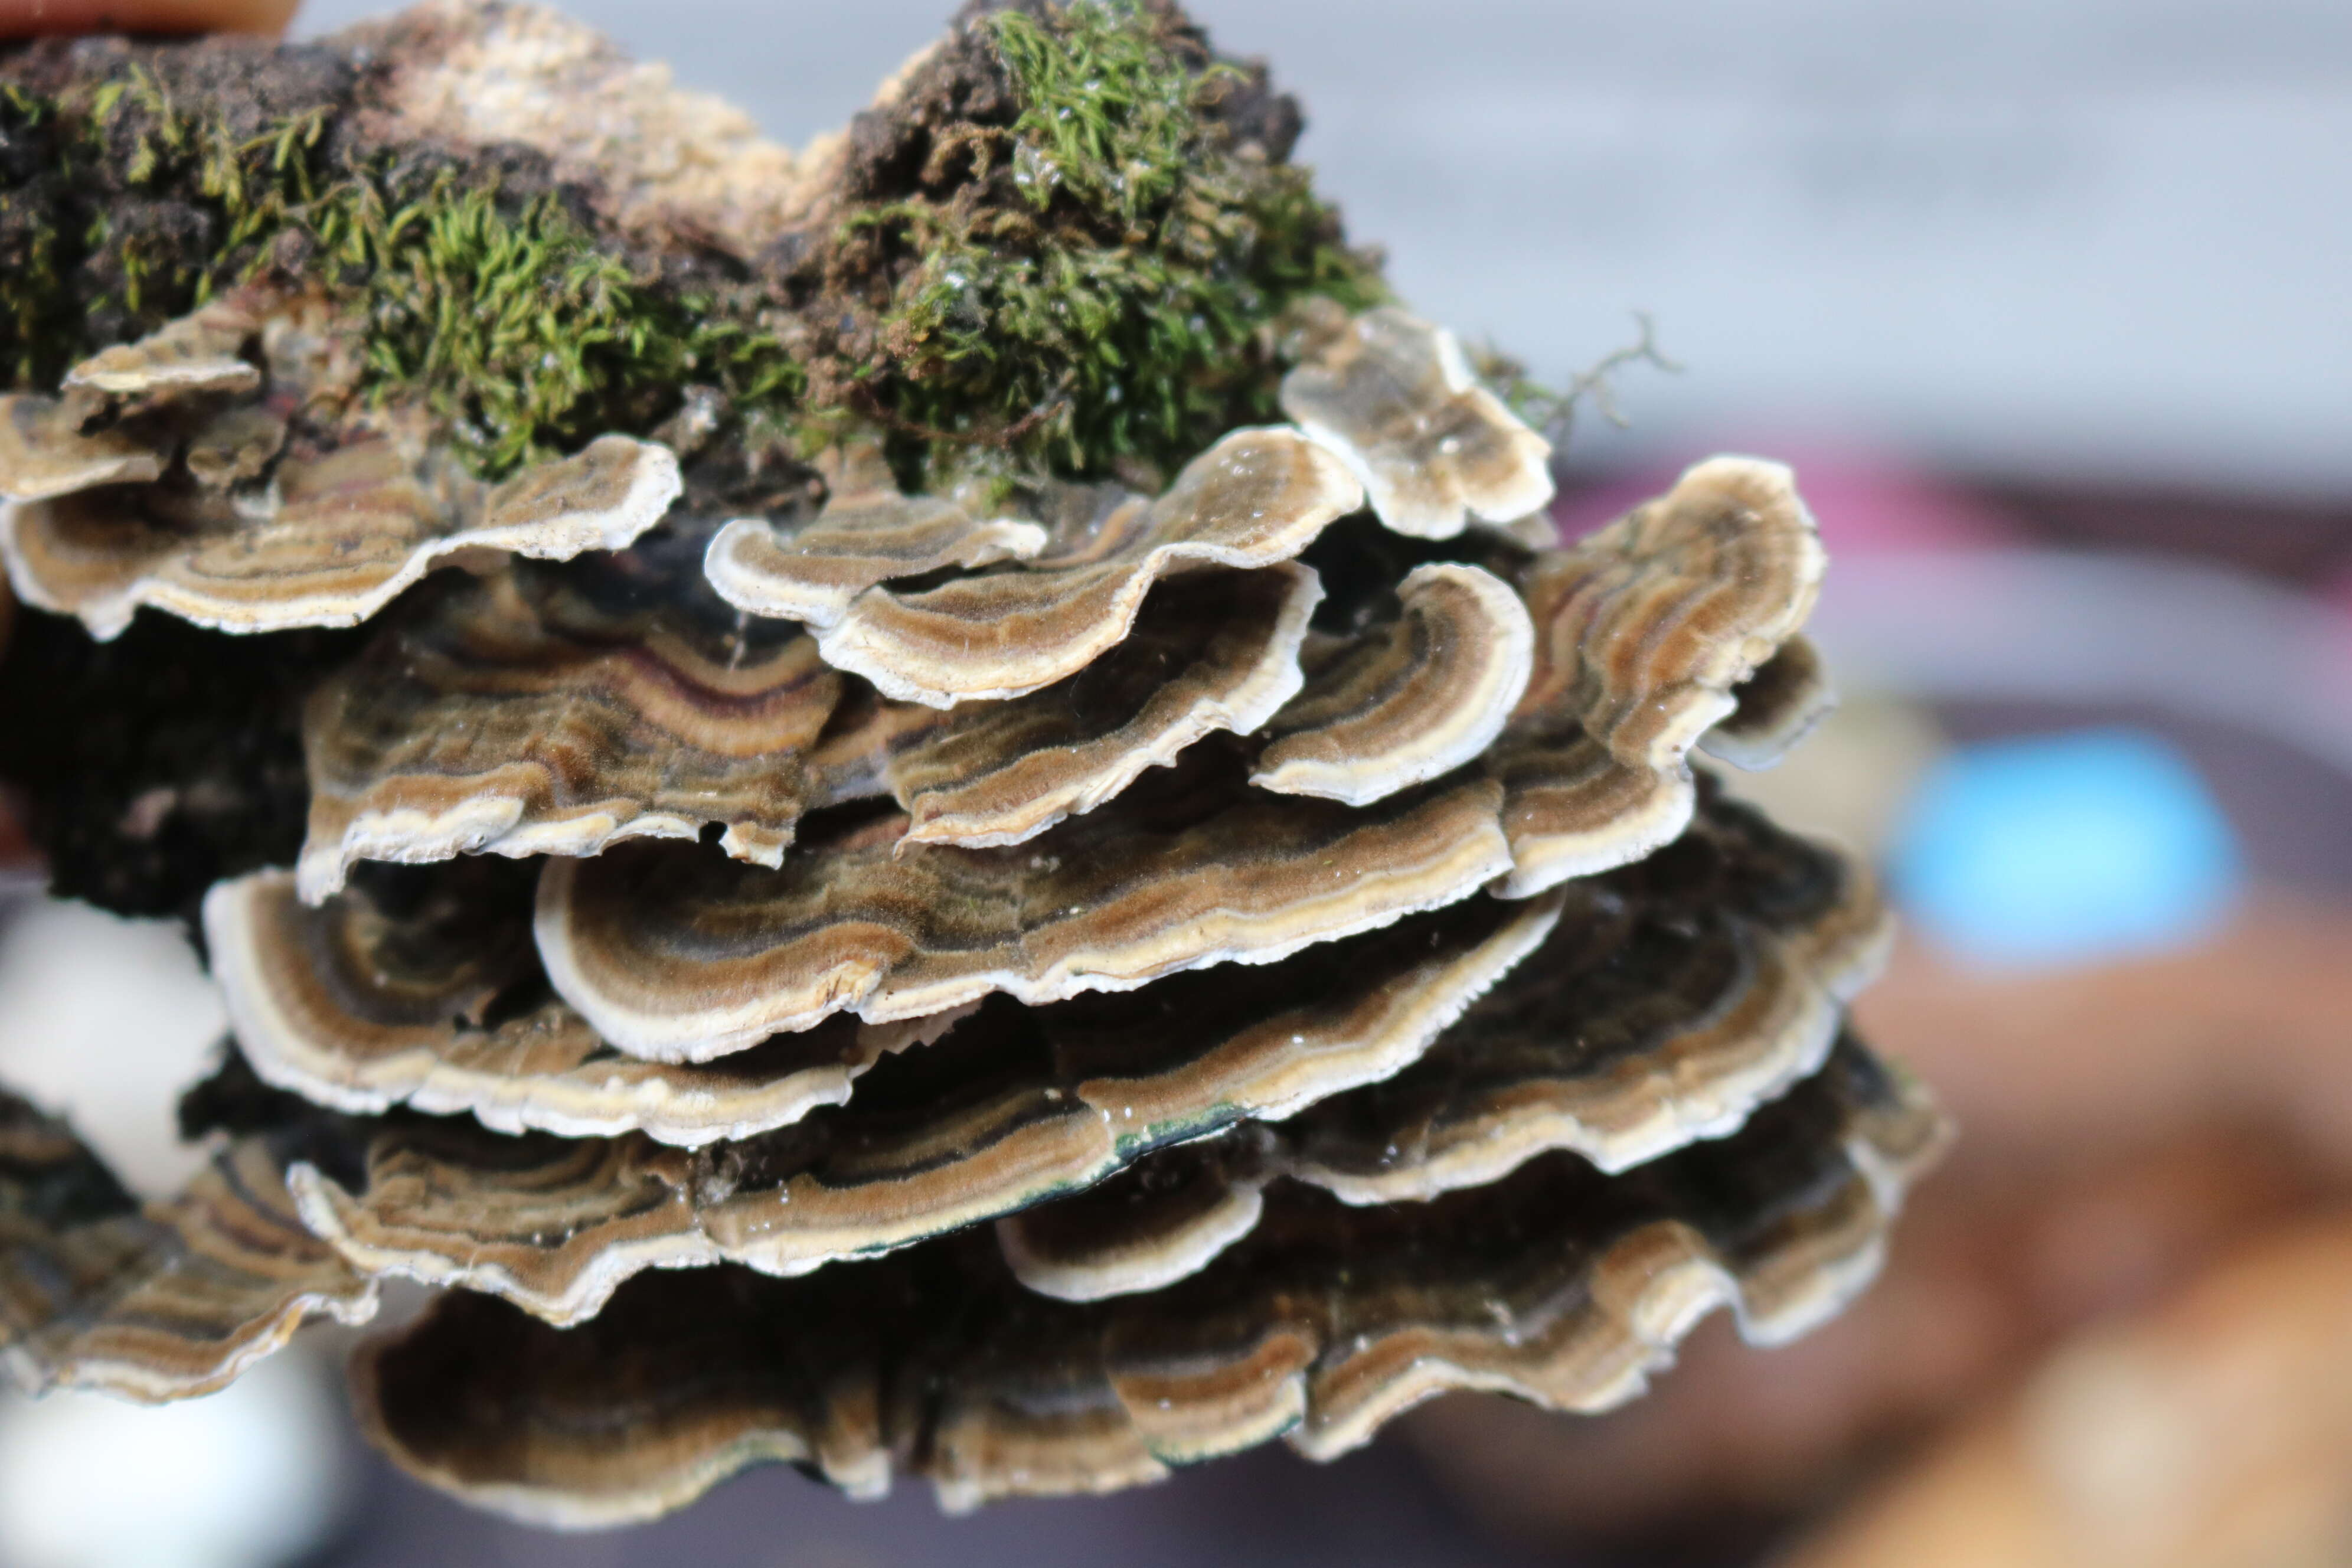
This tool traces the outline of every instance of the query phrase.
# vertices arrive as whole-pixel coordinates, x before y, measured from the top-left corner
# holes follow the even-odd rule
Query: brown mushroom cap
[[[1460,766],[1485,752],[1517,704],[1531,673],[1534,633],[1526,607],[1509,585],[1477,566],[1439,562],[1414,568],[1398,586],[1402,614],[1380,635],[1347,644],[1266,726],[1274,739],[1261,753],[1252,783],[1275,793],[1318,795],[1360,806]]]
[[[1942,1122],[1917,1088],[1853,1046],[1738,1133],[1612,1178],[1564,1153],[1528,1163],[1507,1180],[1426,1203],[1354,1210],[1306,1188],[1269,1193],[1257,1233],[1171,1289],[1086,1304],[1051,1301],[1020,1287],[982,1236],[952,1237],[875,1262],[776,1281],[730,1269],[650,1273],[628,1283],[593,1322],[562,1331],[485,1297],[454,1293],[407,1331],[367,1348],[353,1364],[355,1399],[369,1434],[404,1468],[440,1488],[527,1520],[575,1526],[618,1524],[667,1511],[754,1461],[801,1459],[851,1490],[871,1496],[900,1468],[930,1479],[950,1508],[1009,1495],[1087,1491],[1163,1478],[1169,1468],[1284,1436],[1312,1458],[1357,1447],[1393,1413],[1448,1386],[1504,1389],[1559,1409],[1599,1410],[1634,1395],[1698,1317],[1728,1303],[1750,1339],[1777,1342],[1831,1313],[1874,1271],[1901,1190],[1939,1144]]]
[[[34,502],[105,486],[149,482],[162,477],[169,456],[119,426],[83,435],[80,417],[58,399],[30,394],[0,395],[0,494],[12,503]]]
[[[610,605],[591,595],[536,594],[511,572],[460,582],[387,627],[362,658],[323,683],[306,708],[303,731],[312,794],[308,836],[298,868],[304,896],[316,901],[335,890],[357,859],[420,862],[485,851],[510,856],[598,854],[609,843],[640,836],[694,839],[706,824],[724,824],[723,848],[745,860],[777,865],[803,811],[824,802],[806,760],[840,700],[843,679],[820,660],[811,639],[710,627],[684,606]]]
[[[1336,454],[1360,480],[1381,521],[1402,534],[1441,540],[1460,533],[1473,519],[1505,526],[1544,510],[1554,497],[1549,446],[1477,381],[1453,333],[1390,305],[1342,321],[1325,319],[1309,329],[1314,342],[1280,385],[1280,406],[1310,437]]]
[[[1210,569],[1165,580],[1152,590],[1126,639],[1076,674],[1024,698],[923,712],[929,721],[900,724],[887,744],[882,776],[909,817],[904,842],[991,846],[1024,842],[1070,816],[1092,811],[1120,794],[1148,769],[1171,765],[1183,750],[1213,732],[1249,733],[1260,728],[1300,689],[1299,649],[1322,589],[1314,571],[1286,561],[1253,573]]]
[[[239,633],[362,622],[451,555],[480,549],[552,558],[625,546],[656,521],[680,491],[676,459],[658,445],[614,436],[488,490],[427,460],[424,470],[391,439],[364,441],[314,459],[282,458],[256,517],[232,500],[121,486],[11,505],[0,527],[0,546],[19,596],[39,607],[79,616],[101,641],[121,633],[137,609],[150,605],[214,629]]]
[[[1571,1150],[1606,1173],[1626,1171],[1698,1139],[1722,1137],[1822,1065],[1840,1026],[1845,1002],[1877,973],[1892,931],[1868,873],[1835,852],[1775,830],[1757,813],[1711,794],[1691,832],[1670,848],[1639,864],[1559,890],[1563,913],[1541,946],[1416,1058],[1381,1080],[1321,1099],[1287,1119],[1230,1140],[1158,1152],[1111,1182],[998,1224],[1017,1274],[1034,1288],[1076,1300],[1158,1287],[1190,1272],[1247,1229],[1255,1192],[1278,1177],[1313,1184],[1355,1205],[1415,1200],[1493,1181],[1550,1150]]]
[[[1538,632],[1534,670],[1516,712],[1482,763],[1507,788],[1505,820],[1517,866],[1504,890],[1522,894],[1632,861],[1672,840],[1688,821],[1695,798],[1687,758],[1692,746],[1738,706],[1735,691],[1799,632],[1812,605],[1827,562],[1785,465],[1719,456],[1690,467],[1669,492],[1568,549],[1537,552],[1520,584]]]
[[[1827,563],[1813,524],[1786,465],[1743,458],[1716,456],[1691,466],[1670,491],[1564,551],[1540,552],[1523,586],[1538,635],[1538,666],[1521,705],[1524,713],[1566,699],[1595,738],[1629,766],[1675,768],[1705,732],[1736,709],[1735,689],[1800,631],[1813,605]]]
[[[782,1275],[902,1247],[1090,1184],[1155,1149],[1256,1116],[1284,1116],[1328,1094],[1386,1076],[1415,1058],[1472,1001],[1536,947],[1556,917],[1558,901],[1476,900],[1231,976],[1179,975],[1141,993],[1112,994],[1030,1011],[1000,997],[929,1049],[877,1067],[847,1105],[763,1139],[715,1148],[690,1161],[641,1139],[521,1144],[447,1127],[387,1129],[369,1147],[365,1187],[354,1192],[310,1170],[294,1177],[307,1221],[361,1267],[494,1291],[560,1323],[593,1316],[617,1283],[640,1269],[732,1260]]]
[[[174,1199],[143,1207],[65,1125],[0,1090],[0,1361],[31,1387],[93,1387],[140,1402],[159,1402],[213,1392],[282,1345],[307,1317],[324,1314],[349,1324],[365,1321],[375,1311],[375,1288],[299,1224],[284,1184],[285,1140],[246,1137],[232,1143]]]
[[[1807,637],[1797,634],[1733,689],[1734,710],[1706,731],[1699,745],[1708,753],[1745,771],[1771,767],[1836,706],[1836,694],[1819,648]]]
[[[998,1218],[994,1230],[1006,1264],[1022,1285],[1040,1294],[1068,1301],[1089,1301],[1159,1289],[1199,1272],[1256,1228],[1265,1211],[1265,1189],[1278,1173],[1269,1130],[1251,1123],[1225,1136],[1165,1148],[1081,1193]]]
[[[850,453],[834,449],[820,467],[831,487],[824,507],[812,521],[788,530],[764,519],[739,519],[719,531],[709,546],[704,568],[711,583],[725,599],[753,613],[824,628],[839,625],[865,592],[890,581],[922,576],[950,566],[971,569],[1003,561],[1029,559],[1046,547],[1047,532],[1040,524],[1019,519],[977,520],[947,497],[901,495],[877,449],[866,446]]]
[[[1444,1051],[1383,1084],[1317,1105],[1283,1130],[1284,1171],[1357,1204],[1405,1200],[1491,1179],[1545,1149],[1570,1148],[1606,1171],[1626,1170],[1696,1139],[1720,1136],[1820,1064],[1848,1002],[1881,968],[1893,930],[1866,873],[1847,861],[1783,841],[1723,855],[1727,862],[1676,889],[1677,871],[1643,863],[1603,887],[1576,885],[1543,963],[1460,1024]],[[1700,858],[1687,837],[1658,859]],[[1712,883],[1719,903],[1699,892]]]
[[[257,393],[263,384],[263,371],[245,356],[248,343],[261,333],[266,318],[281,300],[273,289],[255,287],[234,289],[142,338],[107,348],[68,370],[61,386],[69,405],[85,414],[102,408],[114,412],[142,411],[179,400],[206,395],[237,395]]]
[[[1467,897],[1509,867],[1496,814],[1500,791],[1482,780],[1428,785],[1359,812],[1322,802],[1253,795],[1231,758],[1204,743],[1101,809],[1020,845],[982,849],[899,843],[905,821],[888,816],[822,844],[806,841],[772,873],[666,846],[625,847],[593,861],[551,860],[542,874],[536,926],[539,947],[553,986],[618,1047],[655,1060],[703,1060],[846,1009],[876,1022],[937,1013],[998,990],[1035,1005],[1097,990],[1129,988],[1179,971],[1221,963],[1261,963]]]
[[[0,421],[0,552],[18,596],[40,608],[78,616],[101,641],[118,636],[144,605],[216,629],[242,633],[362,622],[450,557],[488,550],[554,559],[625,546],[659,519],[682,490],[676,457],[656,444],[611,435],[493,487],[468,477],[407,417],[345,419],[353,367],[318,297],[251,286],[234,290],[144,339],[106,350],[67,373],[64,399],[11,398]],[[288,414],[299,406],[335,429],[327,447],[287,450]],[[91,420],[118,420],[99,435],[81,433]]]
[[[917,591],[873,585],[851,595],[838,615],[814,625],[825,660],[869,679],[884,695],[936,707],[1024,695],[1080,671],[1126,636],[1152,584],[1163,575],[1207,565],[1257,569],[1293,558],[1332,521],[1361,505],[1362,489],[1329,455],[1290,429],[1268,428],[1233,431],[1187,465],[1166,493],[1134,513],[1110,549],[1095,534],[1017,565]],[[775,549],[763,523],[738,521],[714,538],[707,570],[720,595],[753,614],[798,616],[874,569],[873,556],[858,556],[856,576],[842,578],[827,556],[793,557]]]
[[[547,998],[490,1021],[505,997],[531,994],[537,976],[517,907],[500,912],[483,889],[390,910],[362,889],[349,889],[321,909],[303,905],[288,873],[266,871],[215,885],[205,902],[204,921],[212,964],[245,1057],[262,1079],[345,1112],[375,1113],[404,1104],[424,1111],[464,1113],[503,1133],[546,1131],[577,1138],[639,1131],[656,1141],[689,1146],[756,1134],[848,1098],[853,1079],[889,1047],[845,1017],[803,1035],[783,1036],[709,1065],[646,1063],[614,1051],[565,1004]]]

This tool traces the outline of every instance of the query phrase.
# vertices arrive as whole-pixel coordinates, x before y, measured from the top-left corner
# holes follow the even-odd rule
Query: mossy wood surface
[[[482,471],[493,476],[605,431],[654,431],[694,385],[718,389],[731,426],[802,447],[849,421],[879,426],[908,479],[1166,471],[1233,424],[1272,416],[1282,313],[1309,294],[1357,308],[1382,295],[1375,258],[1346,247],[1336,216],[1287,158],[1298,115],[1256,69],[1219,61],[1173,7],[1123,0],[1078,0],[968,16],[890,104],[859,116],[835,184],[792,230],[754,256],[730,254],[692,232],[616,232],[585,190],[556,181],[544,156],[518,146],[459,149],[386,136],[369,113],[368,52],[335,42],[271,50],[242,41],[37,43],[0,63],[0,363],[13,385],[48,388],[75,359],[154,330],[227,285],[263,274],[323,282],[359,322],[371,391],[424,401]]]

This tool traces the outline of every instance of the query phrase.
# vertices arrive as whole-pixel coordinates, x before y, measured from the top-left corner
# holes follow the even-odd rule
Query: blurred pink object
[[[1833,559],[1850,553],[1961,549],[2014,543],[2016,533],[2002,511],[1894,458],[1853,447],[1799,438],[1724,442],[1716,449],[1770,454],[1790,465]],[[1670,488],[1683,463],[1614,475],[1585,490],[1570,488],[1551,509],[1563,540],[1578,539]]]

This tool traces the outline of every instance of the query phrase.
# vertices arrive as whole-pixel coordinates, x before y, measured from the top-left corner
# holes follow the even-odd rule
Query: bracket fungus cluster
[[[1160,1],[968,8],[844,135],[793,155],[545,11],[437,4],[319,45],[41,45],[0,62],[43,147],[214,224],[165,269],[190,298],[169,320],[87,300],[64,346],[11,326],[20,388],[0,404],[0,546],[28,616],[0,678],[4,743],[61,891],[195,916],[235,1040],[182,1113],[217,1158],[179,1198],[142,1205],[55,1119],[0,1103],[0,1353],[26,1378],[165,1400],[215,1389],[313,1316],[363,1320],[387,1274],[446,1292],[354,1360],[356,1405],[373,1440],[415,1476],[525,1519],[583,1525],[649,1518],[757,1460],[791,1459],[861,1496],[919,1475],[947,1502],[1112,1489],[1275,1437],[1328,1458],[1426,1394],[1469,1386],[1590,1412],[1634,1395],[1698,1315],[1722,1305],[1761,1343],[1802,1332],[1859,1289],[1944,1126],[1927,1093],[1845,1026],[1887,929],[1867,872],[1733,799],[1694,757],[1768,766],[1828,700],[1804,625],[1826,562],[1786,467],[1723,456],[1590,538],[1546,544],[1550,451],[1446,332],[1391,300],[1286,158],[1297,110]],[[553,365],[535,316],[478,333],[452,279],[496,257],[579,353]],[[1149,312],[1226,279],[1234,225],[1260,268],[1213,314],[1217,374]],[[1166,341],[1122,382],[1149,421],[1094,406],[1092,343]],[[1095,322],[1083,342],[1033,333],[1052,278]],[[168,666],[203,689],[171,725],[136,720]],[[30,742],[66,707],[124,720]],[[978,258],[950,309],[940,257]],[[996,331],[1011,370],[962,353]]]

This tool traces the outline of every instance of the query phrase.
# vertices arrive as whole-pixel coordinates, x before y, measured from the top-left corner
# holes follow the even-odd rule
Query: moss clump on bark
[[[310,175],[352,81],[349,65],[322,49],[215,46],[179,52],[92,42],[33,47],[9,60],[0,89],[0,363],[13,384],[48,387],[79,357],[158,328],[255,264]],[[239,73],[233,65],[263,58],[268,68]]]
[[[289,226],[318,244],[329,277],[362,279],[367,381],[378,392],[417,389],[485,473],[503,474],[530,458],[576,447],[606,430],[646,431],[674,410],[686,385],[715,384],[740,416],[781,410],[795,405],[803,378],[744,290],[708,291],[665,287],[606,245],[551,192],[516,201],[497,185],[444,168],[420,180],[389,168],[352,172],[289,216]]]
[[[543,156],[509,144],[464,152],[436,144],[369,142],[365,58],[331,44],[275,49],[252,43],[42,45],[0,58],[0,363],[13,384],[48,387],[79,357],[155,329],[227,285],[268,272],[322,282],[351,309],[373,395],[422,400],[480,470],[493,477],[610,430],[650,433],[696,384],[719,388],[735,427],[797,429],[816,439],[850,422],[881,426],[908,479],[940,486],[979,472],[1161,477],[1225,428],[1274,416],[1276,323],[1298,299],[1319,293],[1355,309],[1383,296],[1376,258],[1347,247],[1336,215],[1287,157],[1298,119],[1258,69],[1221,60],[1169,0],[1027,0],[1010,9],[974,5],[897,101],[861,117],[836,188],[806,226],[761,258],[719,257],[692,236],[618,234],[585,191],[555,182]]]
[[[66,273],[68,250],[55,216],[69,172],[50,163],[48,124],[55,111],[47,102],[12,85],[0,89],[0,372],[14,384],[49,380],[74,357],[73,301]]]
[[[679,279],[603,233],[579,201],[527,167],[414,148],[370,147],[346,132],[344,93],[265,118],[236,110],[209,79],[175,83],[163,53],[45,93],[17,82],[0,89],[0,355],[15,385],[50,386],[77,358],[159,327],[228,285],[268,272],[319,279],[345,302],[360,335],[367,394],[423,398],[480,471],[496,478],[532,457],[571,449],[609,429],[644,432],[674,411],[685,385],[712,384],[743,414],[793,406],[803,378],[762,315],[764,297],[747,273]]]
[[[1314,195],[1308,172],[1286,162],[1296,110],[1267,93],[1262,74],[1217,60],[1174,8],[1130,0],[1075,0],[977,16],[909,93],[888,134],[863,126],[871,172],[823,258],[833,318],[849,322],[814,368],[816,395],[884,422],[939,482],[943,468],[1045,467],[1068,475],[1168,472],[1226,427],[1274,416],[1275,323],[1300,297],[1322,293],[1357,309],[1384,296],[1375,257],[1348,248],[1335,212]]]

